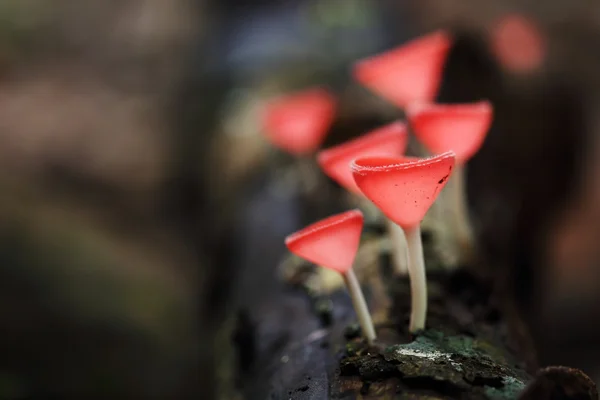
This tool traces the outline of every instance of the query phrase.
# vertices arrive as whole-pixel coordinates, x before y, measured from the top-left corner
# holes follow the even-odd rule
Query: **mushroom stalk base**
[[[408,273],[408,262],[407,245],[404,230],[399,226],[390,220],[386,219],[390,241],[390,249],[395,275],[404,276]]]
[[[464,262],[469,262],[474,253],[473,245],[474,247],[473,235],[471,227],[469,213],[467,203],[465,179],[465,166],[456,166],[455,171],[451,179],[453,198],[453,203],[454,210],[453,214],[455,219],[454,223],[457,243],[460,251],[460,259]]]
[[[423,250],[422,245],[420,225],[413,227],[404,229],[408,246],[409,259],[408,270],[410,279],[411,299],[411,312],[409,330],[412,334],[424,329],[425,325],[427,310],[427,289]]]
[[[376,337],[374,326],[364,297],[358,281],[352,268],[346,272],[342,274],[347,287],[364,336],[365,336],[369,344],[372,344]]]

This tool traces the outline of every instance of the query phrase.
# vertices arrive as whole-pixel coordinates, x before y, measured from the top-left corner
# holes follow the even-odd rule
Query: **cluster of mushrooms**
[[[492,106],[487,100],[461,104],[438,104],[434,103],[441,82],[444,65],[453,42],[451,35],[444,31],[435,31],[411,41],[397,48],[357,62],[352,68],[353,78],[366,88],[402,109],[408,122],[396,121],[340,145],[318,151],[336,114],[336,99],[326,88],[314,87],[275,99],[266,106],[264,116],[264,132],[274,145],[298,157],[315,157],[323,172],[355,196],[358,201],[369,201],[387,218],[393,249],[392,254],[395,273],[400,276],[408,274],[411,292],[411,310],[409,331],[414,334],[425,328],[427,309],[427,285],[420,226],[421,222],[451,177],[452,181],[452,214],[456,219],[452,224],[462,253],[468,258],[473,251],[473,240],[465,198],[464,165],[481,147],[492,121]],[[342,275],[352,300],[364,336],[370,344],[376,339],[375,329],[359,284],[352,267],[358,249],[364,222],[363,213],[357,208],[324,219],[288,236],[284,241],[291,252],[307,261],[338,272]],[[410,131],[433,156],[426,158],[405,156]]]

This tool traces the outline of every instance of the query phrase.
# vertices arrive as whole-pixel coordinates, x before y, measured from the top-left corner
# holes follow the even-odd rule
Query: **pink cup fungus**
[[[277,147],[291,154],[298,156],[304,156],[315,152],[322,143],[334,119],[336,110],[336,101],[333,95],[323,88],[319,87],[314,87],[305,90],[280,97],[273,100],[265,107],[263,118],[263,124],[266,137]]]
[[[410,41],[394,49],[359,61],[354,65],[353,74],[357,81],[375,93],[401,108],[403,108],[413,101],[433,101],[437,95],[438,90],[441,83],[443,68],[452,43],[452,38],[446,31],[438,30]]]
[[[533,20],[520,14],[509,14],[502,17],[492,25],[490,33],[490,42],[491,51],[502,66],[511,72],[524,74],[533,72],[541,68],[546,58],[548,49],[545,36],[541,30]]]
[[[285,243],[289,250],[296,255],[320,266],[337,271],[342,275],[353,303],[363,334],[371,345],[376,338],[374,327],[364,296],[352,267],[359,245],[364,222],[362,212],[357,209],[334,215],[312,224],[286,237]]]
[[[490,101],[479,101],[474,103],[452,104],[423,104],[415,103],[406,108],[407,117],[416,136],[432,153],[439,154],[450,150],[455,152],[457,165],[463,165],[476,154],[482,145],[492,122],[493,110]]]
[[[322,151],[317,156],[317,160],[324,173],[350,192],[368,202],[355,182],[350,165],[353,160],[359,157],[374,156],[378,155],[401,156],[405,152],[408,141],[408,133],[406,125],[399,120],[372,131],[360,137]],[[396,224],[390,222],[388,228],[392,244],[392,256],[396,272],[402,275],[407,273],[404,233]]]
[[[356,159],[352,164],[352,170],[356,183],[363,193],[367,197],[391,220],[403,228],[407,240],[409,256],[408,270],[411,284],[411,312],[409,329],[412,334],[425,328],[427,308],[427,290],[424,260],[420,230],[420,224],[429,209],[445,185],[455,164],[455,156],[453,152],[447,152],[430,158],[422,159],[383,157],[368,157]]]
[[[407,108],[406,113],[412,129],[418,139],[432,154],[438,154],[452,150],[456,155],[456,167],[450,186],[452,187],[454,216],[457,241],[461,249],[463,262],[470,262],[474,252],[473,238],[467,204],[464,177],[465,173],[464,166],[480,149],[490,128],[493,116],[493,107],[489,101],[479,101],[479,102],[459,104],[413,104]]]
[[[406,125],[399,121],[397,121],[376,129],[364,135],[341,144],[319,152],[317,156],[317,160],[324,173],[350,192],[362,196],[362,192],[356,184],[350,166],[351,162],[358,157],[381,155],[399,156],[404,154],[408,141],[408,134]]]

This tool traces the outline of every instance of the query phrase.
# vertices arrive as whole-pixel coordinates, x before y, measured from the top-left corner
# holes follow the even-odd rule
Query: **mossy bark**
[[[426,330],[414,336],[407,331],[410,311],[409,283],[407,278],[391,278],[389,255],[382,253],[375,272],[383,275],[389,295],[393,300],[387,319],[376,326],[378,339],[373,346],[368,346],[360,334],[350,300],[343,288],[329,295],[318,295],[297,286],[281,293],[279,298],[273,300],[269,309],[255,315],[256,330],[246,328],[246,334],[255,336],[256,351],[248,368],[248,353],[244,352],[244,368],[239,375],[241,392],[249,399],[341,399],[364,398],[447,399],[516,399],[534,390],[559,391],[564,387],[564,392],[575,397],[560,397],[592,399],[596,389],[591,381],[581,380],[582,373],[573,371],[571,375],[564,372],[559,381],[552,381],[552,374],[534,378],[532,374],[534,356],[526,344],[511,336],[506,318],[494,300],[490,283],[480,280],[464,270],[448,271],[435,266],[435,260],[429,256],[429,310]],[[372,298],[373,291],[366,285],[367,297]],[[334,307],[320,307],[326,303]],[[382,312],[374,308],[373,313]]]

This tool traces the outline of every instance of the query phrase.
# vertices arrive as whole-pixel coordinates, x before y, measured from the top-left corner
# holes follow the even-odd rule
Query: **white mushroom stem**
[[[466,195],[465,174],[465,167],[461,165],[456,165],[449,183],[452,187],[454,224],[457,243],[461,254],[459,255],[462,261],[470,261],[469,259],[473,254],[473,235],[470,220]]]
[[[424,329],[425,325],[427,309],[427,289],[425,269],[421,235],[420,224],[413,227],[405,228],[405,232],[408,248],[409,258],[408,271],[410,279],[411,297],[411,314],[410,319],[409,330],[412,334]]]
[[[405,276],[408,272],[408,256],[407,245],[404,230],[399,226],[390,220],[386,218],[389,236],[390,238],[390,251],[395,274],[401,276]]]
[[[408,254],[406,245],[406,241],[403,229],[383,215],[379,209],[369,200],[365,197],[352,194],[352,197],[355,201],[358,207],[362,209],[365,215],[375,215],[385,219],[390,240],[390,251],[395,274],[399,276],[405,276],[408,272]]]
[[[364,336],[365,336],[369,344],[372,344],[376,337],[374,326],[363,294],[353,269],[352,268],[342,274],[348,290]]]

